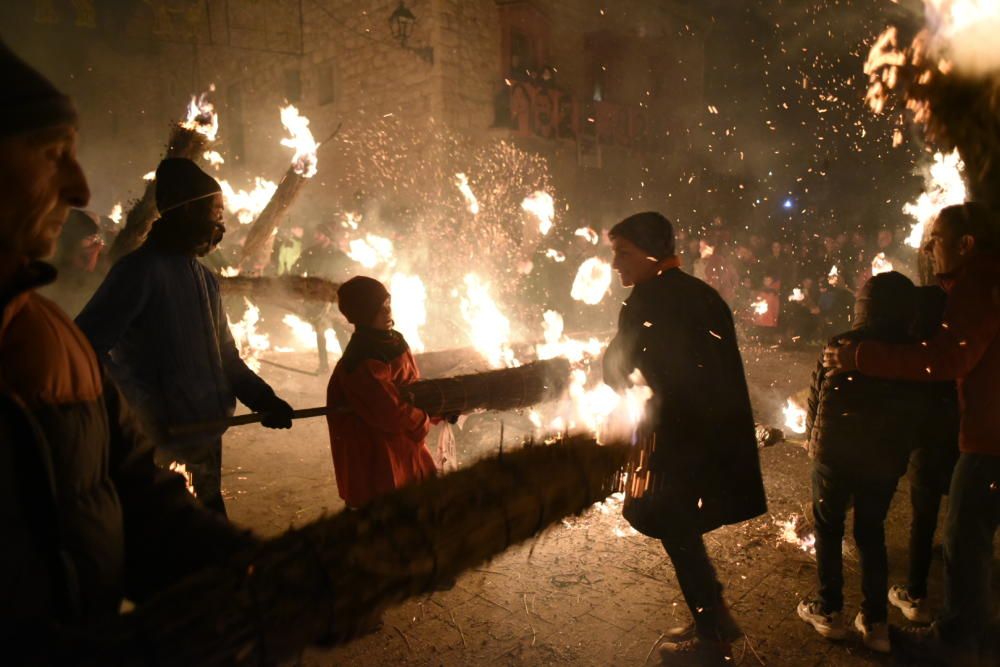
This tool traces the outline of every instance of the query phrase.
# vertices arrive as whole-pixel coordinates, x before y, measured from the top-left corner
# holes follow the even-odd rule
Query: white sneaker
[[[911,596],[907,588],[904,586],[895,585],[890,588],[888,594],[888,599],[891,604],[899,609],[907,619],[915,623],[928,624],[933,620],[926,598],[916,598]]]
[[[874,651],[885,653],[891,653],[891,646],[889,638],[888,624],[884,622],[874,623],[867,623],[863,616],[863,612],[859,612],[855,618],[854,624],[856,629],[860,632],[865,646]]]
[[[804,600],[799,603],[797,611],[800,618],[814,627],[817,633],[826,638],[833,639],[844,639],[847,635],[847,631],[840,611],[827,613],[823,611],[821,602],[817,600]]]

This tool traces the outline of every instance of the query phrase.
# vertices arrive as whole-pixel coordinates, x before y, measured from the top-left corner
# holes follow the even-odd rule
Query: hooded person
[[[160,214],[142,247],[118,260],[76,321],[142,416],[157,443],[161,463],[182,462],[192,474],[195,493],[204,505],[224,514],[225,508],[221,493],[222,428],[181,437],[169,435],[170,427],[196,422],[219,420],[233,415],[237,398],[253,411],[264,413],[263,426],[271,428],[290,428],[292,408],[242,361],[230,332],[216,275],[198,260],[216,246],[224,234],[222,193],[218,182],[188,159],[172,158],[163,160],[156,170],[156,201]]]
[[[255,541],[196,503],[186,491],[182,477],[154,465],[152,448],[114,382],[107,377],[87,339],[57,305],[37,292],[39,287],[57,279],[54,268],[42,261],[52,253],[71,208],[84,208],[90,199],[87,181],[75,156],[77,128],[72,102],[0,42],[0,444],[0,520],[5,528],[0,556],[0,638],[6,664],[69,664],[79,657],[54,639],[60,628],[86,629],[117,621],[123,596],[141,605],[158,592],[208,565],[223,566],[235,552]]]
[[[349,508],[357,508],[384,494],[408,484],[432,477],[437,469],[424,441],[434,420],[425,412],[403,401],[398,387],[420,380],[419,371],[405,339],[393,326],[390,294],[380,282],[370,277],[358,276],[343,283],[338,290],[338,306],[355,330],[329,381],[327,392],[327,406],[347,406],[351,411],[331,410],[327,416],[333,460],[339,494]]]
[[[670,664],[731,664],[730,641],[742,636],[722,597],[722,588],[706,550],[702,535],[721,526],[751,519],[767,511],[749,396],[730,308],[712,287],[679,269],[671,223],[658,212],[644,212],[626,218],[609,231],[614,254],[613,265],[625,287],[633,287],[620,312],[618,330],[603,359],[604,381],[618,389],[629,386],[633,372],[639,370],[653,393],[637,434],[648,457],[643,490],[631,484],[622,513],[637,531],[661,541],[674,566],[676,575],[693,619],[692,625],[667,631],[661,653]]]
[[[847,511],[853,503],[855,542],[861,555],[862,605],[854,623],[867,647],[884,653],[890,650],[887,620],[888,574],[884,522],[899,479],[906,470],[910,453],[917,443],[917,431],[927,394],[917,383],[867,377],[857,372],[828,376],[820,359],[814,372],[807,409],[807,441],[812,464],[812,489],[819,596],[799,602],[798,615],[821,635],[833,639],[845,638],[848,630],[842,615],[843,603],[842,542]],[[893,271],[871,277],[857,293],[852,330],[836,335],[834,340],[903,343],[914,341],[912,333],[917,314],[917,288],[903,274]]]

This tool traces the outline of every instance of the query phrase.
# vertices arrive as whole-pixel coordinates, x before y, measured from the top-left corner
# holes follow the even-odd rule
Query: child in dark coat
[[[904,474],[916,437],[914,414],[919,412],[924,392],[914,383],[870,378],[855,372],[827,376],[820,362],[814,374],[808,406],[807,429],[809,450],[814,462],[812,480],[819,590],[818,598],[800,602],[797,614],[823,636],[837,640],[848,634],[842,616],[843,601],[842,542],[847,510],[854,503],[854,538],[861,557],[863,602],[854,624],[869,648],[883,652],[890,651],[887,621],[888,568],[883,524],[899,478]],[[902,342],[912,341],[912,327],[916,314],[916,288],[910,280],[896,271],[873,276],[858,292],[852,331],[835,336],[835,340]]]

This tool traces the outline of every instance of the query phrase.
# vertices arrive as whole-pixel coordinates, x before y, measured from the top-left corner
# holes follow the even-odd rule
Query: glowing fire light
[[[596,257],[585,260],[581,265],[578,270],[571,289],[571,298],[589,305],[596,305],[601,301],[610,288],[612,280],[612,270],[610,264]]]
[[[1000,28],[1000,5],[994,0],[924,0],[933,37],[933,47],[958,68],[970,74],[990,74],[1000,68],[1000,48],[996,39],[997,32]]]
[[[251,224],[264,209],[274,194],[277,188],[277,184],[265,178],[255,177],[253,189],[249,191],[241,189],[236,191],[227,180],[223,179],[219,181],[226,209],[235,215],[241,224]]]
[[[211,165],[216,168],[225,163],[224,158],[216,151],[212,150],[208,150],[203,153],[203,159]]]
[[[192,96],[188,106],[186,119],[180,125],[186,129],[200,133],[210,141],[214,141],[217,137],[219,125],[218,115],[215,110],[214,104],[207,100],[208,92],[215,92],[215,87],[213,83],[207,92],[196,96]]]
[[[510,338],[510,322],[501,312],[490,295],[490,285],[484,282],[475,274],[470,273],[465,276],[466,295],[461,298],[460,304],[461,312],[470,330],[469,334],[473,345],[486,359],[493,368],[517,366],[517,361],[509,344]]]
[[[537,190],[522,201],[521,206],[522,209],[535,217],[539,223],[539,229],[542,235],[547,235],[552,228],[554,215],[555,215],[553,198],[547,193],[543,191]]]
[[[793,302],[801,302],[805,300],[805,295],[801,288],[795,287],[792,291],[788,298],[788,301]]]
[[[390,265],[394,263],[394,249],[392,241],[386,238],[369,233],[362,239],[354,239],[349,242],[348,256],[366,268],[374,268],[380,264]]]
[[[963,178],[964,165],[956,149],[946,156],[939,152],[935,154],[926,176],[925,190],[916,201],[904,205],[903,212],[914,218],[915,222],[905,243],[913,248],[919,248],[922,243],[924,228],[936,218],[940,210],[948,206],[963,203],[967,197],[966,186]]]
[[[143,180],[148,181],[154,181],[155,179],[155,170],[153,170],[143,175]]]
[[[766,314],[769,309],[768,302],[762,297],[758,297],[752,305],[752,309],[757,316],[762,316]]]
[[[116,225],[120,224],[122,220],[123,210],[122,204],[118,201],[113,207],[111,211],[108,216]]]
[[[395,323],[394,328],[402,334],[411,348],[415,352],[422,352],[426,349],[420,334],[420,328],[426,325],[427,319],[426,303],[427,299],[426,289],[423,282],[418,276],[396,273],[391,277],[389,290],[392,296],[392,310]]]
[[[714,247],[703,240],[699,242],[699,254],[701,259],[707,259],[714,255]]]
[[[886,257],[885,252],[879,252],[873,259],[871,265],[871,272],[872,276],[878,275],[882,273],[890,272],[894,270],[893,264]]]
[[[256,372],[260,370],[260,355],[271,347],[268,335],[257,333],[256,326],[260,319],[260,309],[244,296],[246,310],[241,320],[235,323],[229,321],[230,330],[240,352],[241,357],[250,369]]]
[[[597,232],[591,228],[586,227],[575,230],[574,235],[584,239],[593,245],[598,245],[600,238]]]
[[[558,263],[563,263],[566,259],[565,254],[553,248],[546,249],[546,257],[551,259]]]
[[[779,529],[779,538],[783,541],[794,545],[804,552],[815,555],[815,534],[809,530],[808,525],[804,518],[796,514],[792,514],[787,521],[775,520],[775,524]]]
[[[294,314],[288,313],[283,317],[282,321],[292,332],[298,349],[316,350],[318,346],[315,327]],[[333,329],[328,327],[323,333],[326,346],[328,353],[335,358],[342,356],[342,349]]]
[[[231,266],[225,266],[220,271],[220,275],[224,277],[233,277],[238,276],[240,272],[239,268]]]
[[[168,467],[170,471],[177,473],[184,477],[187,491],[193,496],[196,496],[193,483],[193,474],[186,469],[186,464],[175,461],[170,463]]]
[[[564,324],[562,315],[556,311],[548,310],[543,313],[543,333],[544,343],[536,346],[536,356],[541,360],[564,357],[572,363],[578,363],[587,358],[595,358],[599,356],[605,345],[593,337],[585,341],[568,338],[563,336]]]
[[[785,419],[784,426],[794,433],[801,435],[806,433],[806,427],[807,413],[800,405],[791,398],[788,398],[785,405],[782,410]]]
[[[469,184],[466,174],[462,173],[456,173],[456,185],[465,199],[468,211],[473,215],[477,215],[480,209],[478,201]]]
[[[295,172],[305,178],[312,178],[317,172],[317,152],[318,146],[309,127],[309,120],[300,114],[297,108],[293,105],[288,105],[280,109],[281,122],[291,136],[280,141],[281,145],[294,149],[295,153],[292,159],[292,164]]]

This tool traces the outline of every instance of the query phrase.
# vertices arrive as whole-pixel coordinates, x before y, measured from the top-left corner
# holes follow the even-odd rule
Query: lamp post
[[[410,46],[408,42],[417,18],[406,5],[404,1],[400,0],[399,4],[388,20],[392,36],[399,42],[400,47],[414,53],[423,59],[429,64],[434,64],[434,52],[433,47],[423,47],[417,48]]]

